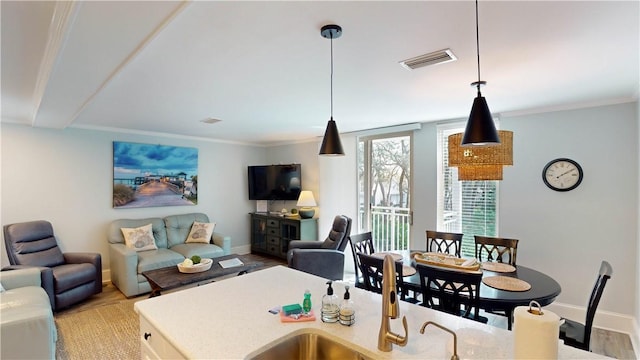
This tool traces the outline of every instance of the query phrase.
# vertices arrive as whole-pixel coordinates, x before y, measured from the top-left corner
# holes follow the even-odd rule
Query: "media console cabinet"
[[[298,217],[288,217],[266,214],[268,213],[251,213],[251,251],[274,256],[286,259],[290,240],[318,240],[318,235],[317,218],[306,219],[302,219]]]

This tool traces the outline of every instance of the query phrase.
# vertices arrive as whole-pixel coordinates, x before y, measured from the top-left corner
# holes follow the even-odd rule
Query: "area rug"
[[[131,300],[114,304],[110,304],[83,311],[56,316],[55,321],[58,332],[58,339],[56,349],[56,359],[137,359],[141,358],[139,338],[139,324],[138,317],[133,308],[135,301]]]

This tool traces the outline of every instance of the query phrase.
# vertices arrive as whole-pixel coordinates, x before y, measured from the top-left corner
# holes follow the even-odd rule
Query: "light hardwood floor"
[[[619,359],[637,359],[628,334],[596,328],[592,330],[591,350],[595,353]],[[103,292],[82,303],[59,312],[54,315],[58,315],[82,311],[110,304],[113,304],[138,299],[144,299],[148,298],[148,294],[144,294],[137,297],[128,299],[114,286],[110,282],[103,287]],[[286,262],[280,259],[252,254],[256,261],[261,261],[268,267],[278,265],[286,265]],[[483,313],[489,319],[488,324],[494,326],[507,329],[506,317]]]

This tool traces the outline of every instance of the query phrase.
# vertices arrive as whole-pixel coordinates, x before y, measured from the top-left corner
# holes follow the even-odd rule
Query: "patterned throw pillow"
[[[216,223],[202,223],[194,221],[189,235],[186,240],[186,243],[209,243],[213,233]]]
[[[125,239],[126,246],[137,251],[156,250],[158,249],[155,243],[152,230],[152,224],[150,224],[137,228],[121,228],[121,230]]]

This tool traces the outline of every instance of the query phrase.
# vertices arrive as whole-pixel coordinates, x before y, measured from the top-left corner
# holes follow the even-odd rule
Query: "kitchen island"
[[[513,359],[513,332],[483,324],[401,301],[399,318],[390,321],[393,333],[404,334],[401,317],[406,316],[408,324],[408,343],[403,348],[394,344],[391,353],[377,350],[377,342],[381,319],[381,296],[352,286],[349,290],[356,309],[356,323],[349,327],[334,323],[323,323],[320,319],[321,298],[326,292],[326,279],[281,266],[271,268],[209,284],[140,301],[133,307],[140,317],[140,338],[143,358],[234,359],[250,358],[291,333],[310,332],[321,334],[349,347],[372,359],[449,359],[452,353],[452,335],[434,327],[428,327],[423,335],[418,331],[425,321],[434,321],[456,332],[458,336],[458,351],[460,358],[495,359]],[[312,293],[312,308],[318,318],[314,321],[289,323],[282,323],[279,316],[267,311],[278,306],[301,303],[306,289]],[[601,359],[606,357],[566,346],[559,342],[559,359]],[[341,299],[344,292],[344,283],[334,282],[335,293]]]

